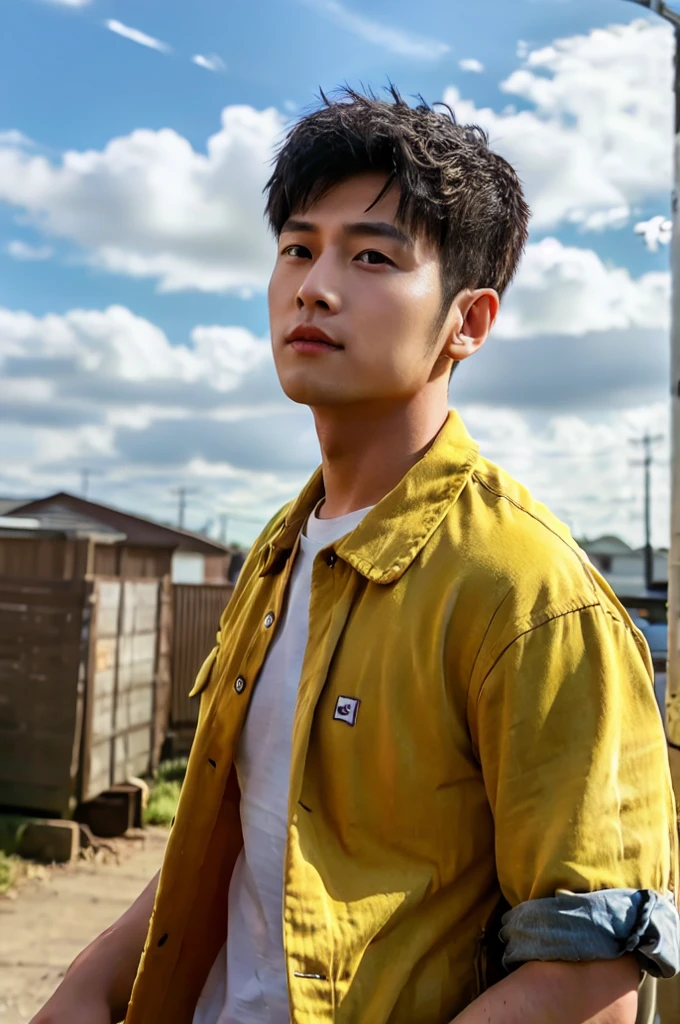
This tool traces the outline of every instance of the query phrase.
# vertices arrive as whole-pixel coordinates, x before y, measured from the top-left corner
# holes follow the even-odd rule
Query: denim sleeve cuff
[[[503,966],[508,970],[530,961],[556,961],[571,962],[615,959],[627,953],[633,953],[644,971],[655,977],[669,978],[680,973],[680,920],[674,899],[651,890],[610,889],[581,895],[559,889],[554,897],[530,900],[515,907],[503,915],[500,937],[504,944]]]

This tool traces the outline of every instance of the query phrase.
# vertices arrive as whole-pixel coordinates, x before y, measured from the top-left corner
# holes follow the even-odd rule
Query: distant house
[[[72,535],[98,535],[107,542],[96,545],[94,552],[95,563],[92,571],[98,575],[159,577],[169,574],[173,583],[219,583],[229,581],[233,574],[232,548],[199,534],[162,524],[146,518],[64,492],[60,492],[40,499],[20,499],[0,498],[0,516],[5,524],[32,519],[37,528]]]
[[[620,538],[613,535],[605,535],[592,540],[580,540],[579,545],[587,554],[591,562],[607,580],[612,588],[619,597],[644,597],[647,593],[645,579],[645,555],[644,548],[633,548]],[[668,549],[657,549],[654,553],[654,583],[667,586],[668,574]]]

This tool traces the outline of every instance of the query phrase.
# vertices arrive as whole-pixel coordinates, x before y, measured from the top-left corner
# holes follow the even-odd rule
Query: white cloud
[[[630,470],[631,440],[648,430],[665,438],[656,452],[652,476],[654,499],[652,507],[653,543],[658,546],[668,545],[670,499],[668,465],[668,413],[665,401],[656,402],[633,405],[627,410],[605,411],[595,420],[590,416],[559,412],[540,421],[509,410],[492,409],[484,405],[463,406],[462,410],[468,428],[480,444],[483,454],[501,465],[530,489],[534,496],[545,503],[579,536],[587,535],[591,538],[605,534],[618,534],[634,546],[643,545],[643,491],[642,470]]]
[[[92,392],[97,377],[124,406],[137,397],[125,384],[137,386],[173,381],[189,389],[199,386],[218,392],[229,392],[240,384],[248,373],[270,358],[269,344],[242,327],[197,326],[192,333],[190,345],[171,345],[163,331],[147,320],[120,306],[112,306],[103,311],[76,309],[64,315],[51,314],[41,317],[0,308],[0,365],[8,379],[19,368],[19,375],[26,380],[25,368],[69,367],[68,380],[58,373],[46,374],[53,396],[58,397],[61,388],[67,387],[74,398],[85,401]],[[165,400],[163,393],[157,391],[162,404]]]
[[[37,494],[77,486],[83,465],[93,469],[93,497],[167,519],[175,512],[171,492],[180,481],[192,487],[190,526],[197,527],[223,509],[264,522],[277,507],[294,495],[318,461],[318,448],[309,411],[293,406],[280,394],[267,341],[240,327],[198,325],[184,344],[172,345],[157,325],[116,305],[104,310],[79,310],[43,316],[0,308],[0,430],[3,440],[0,493]],[[452,396],[486,455],[507,467],[564,517],[591,533],[614,529],[638,543],[641,528],[639,488],[628,467],[627,439],[648,427],[657,433],[666,415],[666,342],[637,327],[576,337],[529,337],[511,342],[493,339],[453,377]],[[667,538],[667,489],[661,476],[655,477],[655,529],[658,544]],[[237,525],[229,526],[250,541],[258,531],[258,523]],[[534,329],[523,310],[528,334]]]
[[[19,147],[30,147],[34,145],[33,141],[18,130],[9,130],[0,132],[0,146]]]
[[[49,246],[45,245],[39,246],[32,246],[20,240],[11,240],[6,247],[6,252],[13,258],[20,261],[43,261],[49,259],[53,254],[53,249]]]
[[[50,3],[62,6],[77,8],[88,6],[93,0],[48,0]]]
[[[411,34],[399,28],[381,23],[349,9],[338,0],[300,0],[305,4],[362,40],[378,46],[395,55],[425,61],[436,61],[442,58],[451,48],[440,40]]]
[[[485,69],[485,65],[477,59],[473,58],[466,58],[459,61],[459,66],[461,70],[473,73],[482,73]]]
[[[616,229],[624,227],[628,222],[630,218],[630,211],[629,207],[624,205],[619,207],[614,207],[610,209],[599,210],[589,214],[583,219],[580,226],[583,231],[592,231],[599,232],[609,229]]]
[[[265,522],[279,505],[293,495],[317,462],[318,452],[310,414],[284,399],[276,381],[269,342],[238,326],[196,326],[186,344],[173,345],[156,325],[121,306],[100,310],[78,310],[38,317],[26,312],[0,308],[0,429],[3,439],[0,492],[41,493],[77,485],[79,471],[85,464],[98,474],[94,481],[116,493],[116,503],[164,517],[170,489],[180,481],[201,486],[201,498],[195,500],[204,517],[230,505],[230,491],[238,492],[236,508],[242,516],[251,514]]]
[[[110,141],[102,150],[65,153],[59,163],[27,151],[22,137],[5,132],[0,144],[0,200],[21,209],[35,228],[79,244],[89,262],[111,272],[157,281],[161,291],[187,289],[248,295],[265,288],[274,250],[262,219],[262,189],[268,177],[275,146],[285,128],[286,115],[272,109],[258,111],[248,106],[225,107],[220,130],[207,141],[206,152],[194,149],[187,139],[170,129],[137,131]],[[670,77],[671,37],[664,26],[638,21],[555,42],[551,47],[527,52],[524,67],[502,85],[506,93],[519,96],[531,109],[482,110],[452,87],[444,95],[462,121],[481,122],[490,132],[492,143],[515,164],[526,186],[534,213],[534,230],[545,233],[566,222],[590,231],[623,226],[638,202],[663,195],[670,181]]]
[[[664,272],[649,272],[635,279],[626,268],[606,265],[595,251],[563,245],[557,238],[549,237],[528,247],[517,278],[503,303],[495,335],[506,338],[523,338],[540,335],[579,335],[632,328],[665,330],[669,327],[670,275]]]
[[[112,32],[145,47],[167,54],[171,52],[171,47],[160,40],[134,28],[128,26],[114,19],[109,19],[104,22],[106,28]]]
[[[198,66],[215,73],[226,72],[226,64],[218,55],[214,54],[206,55],[197,54],[192,57],[192,62]]]
[[[66,152],[59,165],[15,147],[0,148],[0,200],[25,210],[33,224],[48,234],[79,243],[92,263],[109,271],[158,280],[161,290],[195,289],[204,291],[245,293],[265,288],[273,257],[273,243],[264,225],[262,190],[269,175],[272,153],[284,127],[284,117],[273,109],[257,111],[247,105],[224,108],[221,129],[207,141],[206,153],[197,152],[185,138],[170,129],[137,131],[109,142],[102,151]]]
[[[648,249],[652,252],[657,252],[660,245],[667,245],[671,242],[673,224],[671,220],[661,215],[657,215],[649,220],[637,223],[634,228],[634,233],[642,235]]]
[[[673,33],[665,24],[638,20],[626,25],[618,25],[554,41],[553,45],[532,51],[525,47],[524,65],[501,84],[502,90],[529,105],[527,109],[509,109],[500,113],[488,108],[479,108],[454,88],[447,89],[444,98],[455,110],[460,120],[480,123],[489,131],[492,144],[513,163],[524,181],[534,214],[534,228],[546,231],[566,222],[588,229],[601,229],[612,218],[618,227],[636,204],[646,199],[663,195],[670,190],[673,130],[672,89]]]

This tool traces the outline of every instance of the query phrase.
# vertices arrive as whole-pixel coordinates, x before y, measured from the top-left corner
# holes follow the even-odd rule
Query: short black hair
[[[463,288],[489,287],[502,295],[514,276],[527,240],[530,213],[517,173],[506,160],[490,149],[488,135],[477,125],[459,125],[452,109],[444,103],[431,107],[419,96],[417,106],[411,107],[391,84],[384,99],[343,87],[331,100],[321,91],[321,106],[307,113],[293,126],[277,152],[273,173],[265,187],[267,219],[277,238],[291,213],[306,209],[342,181],[366,171],[381,171],[389,176],[375,203],[395,184],[400,191],[397,220],[414,235],[422,231],[440,249],[442,268],[443,311],[445,316],[455,295]]]

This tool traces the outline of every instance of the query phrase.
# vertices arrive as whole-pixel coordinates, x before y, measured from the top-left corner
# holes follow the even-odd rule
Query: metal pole
[[[650,478],[651,456],[648,448],[644,464],[644,514],[645,536],[645,585],[647,590],[651,589],[654,571],[653,556],[653,551],[651,539],[651,511]]]
[[[668,741],[675,746],[680,747],[680,225],[678,215],[678,197],[680,193],[680,26],[676,15],[674,22],[676,47],[674,88],[675,96],[675,107],[674,184],[672,206],[672,218],[673,224],[671,248],[672,290],[671,342],[671,536],[668,574],[669,578],[668,611],[669,628],[666,709],[666,724]]]
[[[675,107],[674,140],[674,177],[673,181],[671,258],[672,298],[670,352],[671,390],[671,538],[668,569],[668,650],[666,704],[666,731],[670,747],[677,748],[671,761],[674,771],[676,796],[680,798],[680,226],[678,214],[678,201],[680,194],[680,13],[662,0],[631,0],[636,4],[658,14],[673,26],[675,33],[675,68],[674,85]]]

